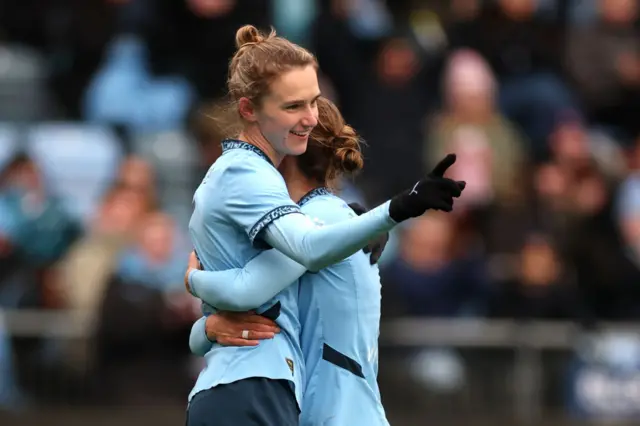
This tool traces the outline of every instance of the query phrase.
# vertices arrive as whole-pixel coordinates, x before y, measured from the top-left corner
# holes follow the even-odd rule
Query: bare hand
[[[195,251],[192,251],[189,258],[188,267],[184,277],[185,289],[186,287],[187,292],[191,293],[191,291],[188,278],[191,271],[194,270],[201,270],[202,268]]]
[[[210,340],[215,340],[220,344],[226,346],[257,346],[260,340],[271,339],[281,330],[275,322],[253,312],[225,312],[227,311],[214,314],[207,317],[205,328],[207,336]],[[248,331],[248,336],[245,340],[242,336],[244,330]]]

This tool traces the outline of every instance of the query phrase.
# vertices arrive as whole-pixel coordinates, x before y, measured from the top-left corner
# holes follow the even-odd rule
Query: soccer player
[[[464,183],[429,174],[412,188],[369,212],[350,220],[319,227],[291,200],[284,181],[276,168],[285,156],[295,156],[306,152],[309,134],[318,123],[317,101],[320,96],[315,58],[307,51],[272,33],[265,36],[251,26],[244,26],[236,34],[237,51],[230,64],[228,86],[235,110],[243,125],[237,139],[223,141],[223,154],[209,170],[194,196],[194,210],[189,227],[194,247],[206,271],[218,271],[241,268],[265,249],[274,248],[313,273],[358,252],[371,239],[388,231],[399,222],[421,215],[429,208],[451,211],[454,197],[461,195]],[[284,289],[257,309],[260,314],[277,321],[283,332],[255,347],[231,347],[216,345],[207,353],[206,364],[190,396],[188,424],[237,425],[253,424],[281,426],[297,425],[304,383],[300,371],[303,366],[299,339],[298,290],[295,284]],[[210,407],[224,411],[211,419]],[[454,157],[445,160],[451,164]]]
[[[209,304],[231,310],[247,310],[259,306],[299,279],[299,314],[301,322],[301,345],[304,356],[305,388],[301,418],[301,425],[387,425],[377,384],[378,356],[381,286],[377,267],[373,266],[363,251],[314,274],[305,274],[306,268],[290,260],[287,256],[273,250],[259,255],[241,269],[217,272],[199,270],[199,264],[187,272],[188,287],[193,294]],[[285,178],[292,199],[297,200],[303,212],[321,224],[329,224],[351,219],[355,214],[344,202],[332,193],[336,179],[361,168],[363,163],[355,130],[345,124],[337,108],[328,100],[320,98],[318,104],[320,124],[313,130],[307,151],[299,157],[286,157],[279,168]],[[202,318],[193,327],[189,346],[195,354],[204,356],[214,345],[207,337],[205,320],[210,322],[209,335],[216,332],[216,320],[225,319],[232,329],[231,336],[222,326],[228,345],[256,345],[255,339],[272,338],[274,330],[267,321],[253,315],[213,315],[208,319]]]

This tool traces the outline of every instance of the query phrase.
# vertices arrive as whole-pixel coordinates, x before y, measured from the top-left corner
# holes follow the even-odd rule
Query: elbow
[[[207,348],[202,345],[201,338],[200,339],[192,334],[190,337],[189,342],[190,351],[195,355],[203,358],[211,347],[211,345],[210,344]]]
[[[317,258],[309,259],[309,260],[303,263],[302,263],[308,271],[314,273],[319,271],[327,266],[326,261],[319,257]]]

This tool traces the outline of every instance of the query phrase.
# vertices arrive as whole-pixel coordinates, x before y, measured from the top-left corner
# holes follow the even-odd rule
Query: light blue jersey
[[[268,247],[262,238],[264,229],[277,219],[287,215],[300,213],[299,207],[290,199],[282,177],[264,153],[252,145],[239,141],[224,141],[223,154],[210,169],[194,195],[194,211],[189,226],[193,244],[206,271],[219,271],[242,267],[264,249]],[[286,288],[260,306],[258,312],[276,321],[283,331],[278,336],[256,347],[224,347],[215,343],[205,355],[206,364],[189,396],[189,401],[198,392],[215,386],[253,377],[292,380],[299,406],[301,402],[304,372],[299,340],[300,328],[298,318],[297,298],[298,290],[296,285]]]
[[[298,289],[297,279],[305,285],[299,290],[300,318],[305,323],[301,333],[306,369],[306,382],[301,419],[301,425],[387,425],[376,380],[378,360],[377,349],[380,315],[380,283],[377,266],[370,266],[369,256],[360,251],[343,261],[316,273],[306,273],[306,268],[272,249],[252,259],[244,268],[218,272],[193,271],[190,275],[190,282],[197,296],[218,307],[230,310],[246,310],[254,308],[286,287]],[[300,209],[320,227],[351,219],[356,216],[345,202],[321,188],[312,191],[300,200]],[[205,319],[201,318],[192,329],[190,345],[193,352],[200,355],[205,354],[211,346],[205,335]]]
[[[299,281],[299,298],[300,320],[302,327],[301,341],[307,375],[300,426],[377,426],[388,425],[383,407],[377,382],[378,366],[378,344],[380,317],[381,287],[378,267],[370,265],[369,255],[361,251],[341,262],[312,274],[305,274]],[[356,215],[343,200],[329,193],[318,192],[315,197],[308,197],[300,201],[301,208],[321,226],[348,220]]]

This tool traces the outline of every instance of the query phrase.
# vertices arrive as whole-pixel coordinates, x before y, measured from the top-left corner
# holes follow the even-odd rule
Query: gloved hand
[[[392,219],[398,223],[408,219],[420,216],[425,213],[427,209],[439,210],[449,212],[453,209],[453,199],[459,197],[466,186],[466,182],[462,181],[456,181],[444,177],[444,174],[449,167],[455,163],[456,158],[456,154],[448,154],[445,158],[438,163],[433,170],[427,177],[417,182],[413,188],[395,196],[391,200],[389,208],[389,214]]]
[[[374,240],[373,240],[362,250],[366,253],[371,253],[370,257],[370,261],[371,265],[376,264],[380,258],[389,239],[389,233],[384,233]],[[349,206],[357,215],[361,215],[367,212],[369,210],[358,203],[350,203]]]

